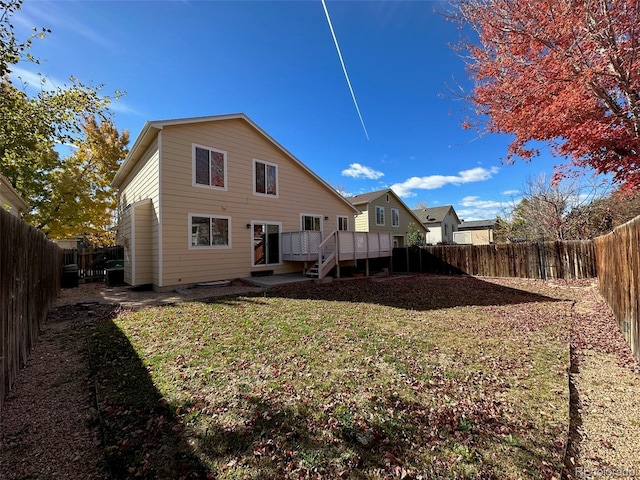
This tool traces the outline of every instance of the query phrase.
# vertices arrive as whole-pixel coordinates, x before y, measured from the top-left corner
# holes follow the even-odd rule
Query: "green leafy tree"
[[[43,38],[51,30],[44,28],[40,29],[34,28],[32,34],[24,40],[21,41],[15,38],[14,28],[10,20],[12,15],[20,9],[24,0],[2,0],[0,3],[0,78],[11,72],[10,66],[16,64],[23,58],[37,63],[39,61],[29,53],[33,38]]]
[[[16,39],[10,18],[22,5],[22,0],[0,1],[0,171],[33,209],[25,218],[53,238],[105,232],[111,222],[110,218],[113,199],[108,186],[120,162],[126,154],[128,131],[120,135],[113,125],[109,108],[112,98],[101,94],[102,86],[87,85],[70,76],[70,84],[48,89],[46,77],[41,76],[40,92],[30,97],[25,90],[14,85],[8,75],[12,66],[21,61],[39,62],[29,51],[33,39],[44,36],[49,30],[43,29],[22,41]],[[78,148],[73,154],[61,159],[56,150],[55,145],[70,145]],[[120,92],[115,91],[115,99],[119,98]]]
[[[423,234],[412,221],[408,226],[407,243],[408,247],[418,246],[422,246],[425,242],[425,238]]]
[[[99,125],[94,117],[87,117],[82,126],[84,137],[74,142],[75,152],[63,161],[59,167],[50,172],[47,176],[48,185],[35,200],[35,210],[25,219],[47,234],[51,238],[64,238],[76,236],[87,236],[99,243],[108,243],[110,236],[109,231],[116,202],[114,194],[110,187],[110,182],[117,171],[121,161],[126,156],[129,135],[126,130],[122,135],[109,120],[103,120]]]

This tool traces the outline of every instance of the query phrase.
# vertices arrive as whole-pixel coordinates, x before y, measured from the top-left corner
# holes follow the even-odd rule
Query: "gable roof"
[[[175,119],[152,121],[146,121],[136,140],[112,181],[111,186],[115,188],[119,188],[132,171],[139,160],[146,150],[152,143],[163,128],[167,126],[197,124],[211,122],[217,122],[229,120],[241,120],[245,122],[259,134],[267,140],[291,160],[302,168],[332,193],[339,198],[356,212],[359,212],[352,204],[302,162],[298,159],[275,140],[247,116],[243,113]]]
[[[458,226],[458,230],[470,229],[475,228],[493,228],[496,223],[496,219],[492,219],[490,220],[482,220],[468,221],[464,221]]]
[[[451,212],[454,216],[459,225],[460,221],[452,205],[444,205],[446,206],[433,207],[413,210],[414,214],[419,218],[422,223],[429,224],[442,223],[447,215]]]
[[[29,205],[20,195],[13,187],[11,183],[4,175],[0,174],[0,198],[5,198],[6,200],[11,202],[18,207],[18,213],[25,213],[29,211],[30,207]],[[0,209],[2,206],[0,204]]]
[[[352,204],[357,206],[360,205],[365,205],[370,203],[374,200],[382,196],[387,193],[393,191],[390,189],[386,189],[384,190],[380,190],[358,195],[352,196],[347,198]]]
[[[415,211],[411,209],[394,193],[391,188],[370,192],[350,197],[347,197],[347,200],[351,202],[354,206],[359,207],[359,206],[368,205],[375,200],[387,194],[391,194],[415,219],[419,226],[424,227],[423,223],[417,215],[416,217]]]

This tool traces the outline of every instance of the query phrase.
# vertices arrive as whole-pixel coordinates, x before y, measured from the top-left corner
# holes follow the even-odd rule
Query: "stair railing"
[[[318,279],[324,278],[338,262],[339,258],[338,246],[339,244],[337,240],[338,236],[338,232],[334,231],[321,242],[318,247]]]

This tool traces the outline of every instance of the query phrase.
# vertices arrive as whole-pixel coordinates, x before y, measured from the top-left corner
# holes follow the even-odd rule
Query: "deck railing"
[[[281,234],[282,244],[282,258],[286,261],[316,261],[318,258],[318,248],[323,240],[322,232],[318,231],[302,231],[298,232],[285,232]]]
[[[393,242],[391,233],[334,231],[323,239],[322,232],[312,231],[303,231],[301,232],[287,232],[282,234],[282,259],[288,261],[311,261],[318,262],[319,278],[325,277],[338,262],[343,261],[384,257],[392,256]]]

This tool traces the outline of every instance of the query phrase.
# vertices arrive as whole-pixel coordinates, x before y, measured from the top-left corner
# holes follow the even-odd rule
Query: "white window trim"
[[[212,250],[210,249],[218,250],[222,249],[226,250],[232,248],[232,221],[231,216],[209,214],[193,213],[189,213],[188,224],[188,242],[189,250]],[[192,245],[192,221],[193,217],[205,217],[211,219],[224,219],[228,220],[228,245]]]
[[[376,204],[375,209],[375,222],[376,226],[385,226],[386,217],[385,207],[383,206],[377,206]],[[382,223],[378,223],[378,209],[382,209]]]
[[[253,195],[262,197],[273,198],[279,198],[280,189],[279,180],[279,171],[278,164],[259,159],[253,158],[252,167],[252,179],[253,177],[252,187]],[[276,194],[260,193],[256,191],[256,163],[262,163],[266,165],[274,166],[276,170]]]
[[[218,149],[212,147],[194,143],[192,146],[192,186],[202,188],[224,191],[228,191],[227,167],[228,163],[227,158],[227,152],[222,150]],[[224,160],[224,187],[215,186],[211,185],[207,185],[196,182],[196,148],[199,148],[223,154]]]
[[[398,208],[391,208],[391,226],[394,227],[399,227],[400,225],[400,209]],[[396,224],[394,224],[394,212],[397,212],[397,218],[398,220]]]
[[[300,213],[300,230],[304,232],[304,217],[316,217],[320,219],[320,232],[323,232],[324,228],[324,221],[323,223],[324,217],[320,214],[304,213]]]
[[[339,230],[340,223],[340,219],[344,219],[346,222],[346,230],[342,230],[345,231],[349,231],[349,217],[345,215],[337,215],[336,220],[336,230]]]
[[[282,226],[282,222],[278,221],[270,221],[252,220],[250,230],[250,248],[251,268],[258,268],[263,267],[267,268],[271,266],[279,266],[283,265],[282,254],[282,235],[283,231]],[[253,236],[254,228],[254,224],[267,225],[277,225],[279,228],[279,250],[280,248],[279,257],[279,263],[271,263],[263,265],[256,265],[254,262],[254,240]]]

